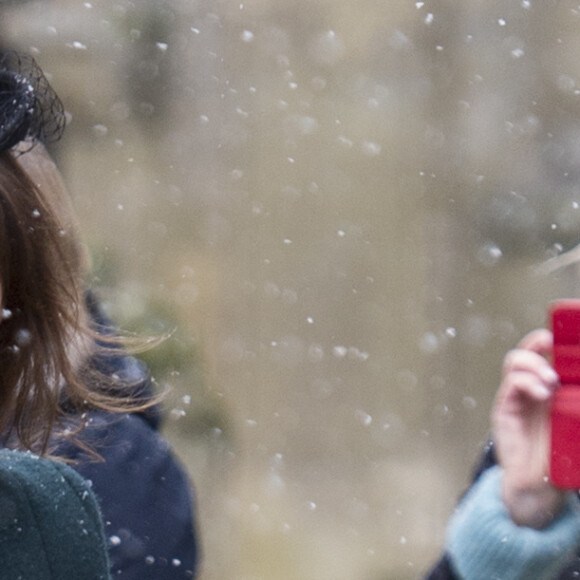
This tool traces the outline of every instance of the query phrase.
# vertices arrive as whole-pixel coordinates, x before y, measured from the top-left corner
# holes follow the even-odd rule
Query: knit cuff
[[[580,504],[576,495],[570,492],[561,511],[548,527],[541,530],[516,525],[511,519],[501,497],[503,470],[498,465],[485,471],[466,495],[451,518],[448,526],[446,547],[455,571],[462,580],[552,580],[574,555],[580,541]]]

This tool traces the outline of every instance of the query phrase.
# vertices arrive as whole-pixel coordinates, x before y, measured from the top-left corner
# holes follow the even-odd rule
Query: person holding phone
[[[560,379],[549,362],[553,349],[553,334],[548,330],[538,329],[525,336],[517,347],[505,355],[502,381],[496,396],[491,415],[492,438],[476,471],[474,481],[460,501],[448,524],[445,552],[427,576],[426,580],[567,580],[580,577],[580,501],[577,492],[556,488],[549,479],[550,404]]]

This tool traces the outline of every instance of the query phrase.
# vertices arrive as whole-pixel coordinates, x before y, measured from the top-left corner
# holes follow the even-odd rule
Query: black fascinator
[[[39,141],[46,143],[58,140],[65,129],[65,117],[63,105],[34,59],[29,56],[12,51],[0,52],[0,152],[7,150],[26,140],[25,151],[30,149]]]

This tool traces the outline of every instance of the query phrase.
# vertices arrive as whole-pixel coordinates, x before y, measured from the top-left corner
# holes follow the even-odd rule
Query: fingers
[[[522,340],[516,349],[509,351],[504,360],[503,374],[504,378],[499,393],[499,401],[522,395],[538,402],[543,402],[550,398],[559,383],[559,377],[543,355],[548,353],[552,347],[552,334],[547,331],[539,330],[531,333]]]
[[[546,382],[533,373],[520,371],[515,371],[508,374],[504,380],[503,390],[505,394],[512,397],[514,396],[523,395],[530,399],[540,402],[548,400],[552,395],[556,387],[556,383],[552,381]]]
[[[544,356],[551,354],[553,347],[553,337],[551,332],[545,329],[537,329],[526,335],[520,342],[515,349],[507,353],[504,359],[503,370],[504,377],[511,372],[518,371],[529,372],[538,376],[541,381],[551,386],[556,386],[559,380],[557,374]]]
[[[552,350],[553,346],[553,336],[551,332],[546,329],[536,329],[525,336],[518,344],[517,349],[528,350],[543,355],[549,354]]]
[[[559,379],[557,374],[545,358],[539,354],[530,350],[516,349],[509,352],[505,357],[503,371],[505,376],[511,373],[518,372],[522,372],[529,373],[536,376],[542,382],[555,387],[558,383]]]

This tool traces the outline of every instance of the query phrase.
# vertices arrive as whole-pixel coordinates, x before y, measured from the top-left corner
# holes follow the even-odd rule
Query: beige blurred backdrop
[[[580,9],[577,2],[546,0],[234,0],[5,0],[0,3],[0,45],[31,52],[51,78],[69,113],[69,130],[53,150],[71,191],[94,261],[94,279],[112,315],[124,328],[146,334],[173,331],[171,338],[146,358],[159,382],[170,386],[165,431],[196,484],[198,525],[203,546],[202,580],[402,580],[419,578],[440,552],[447,518],[488,435],[488,412],[498,381],[502,356],[525,332],[544,323],[547,303],[555,297],[578,295],[575,266],[545,277],[537,267],[580,241]]]

